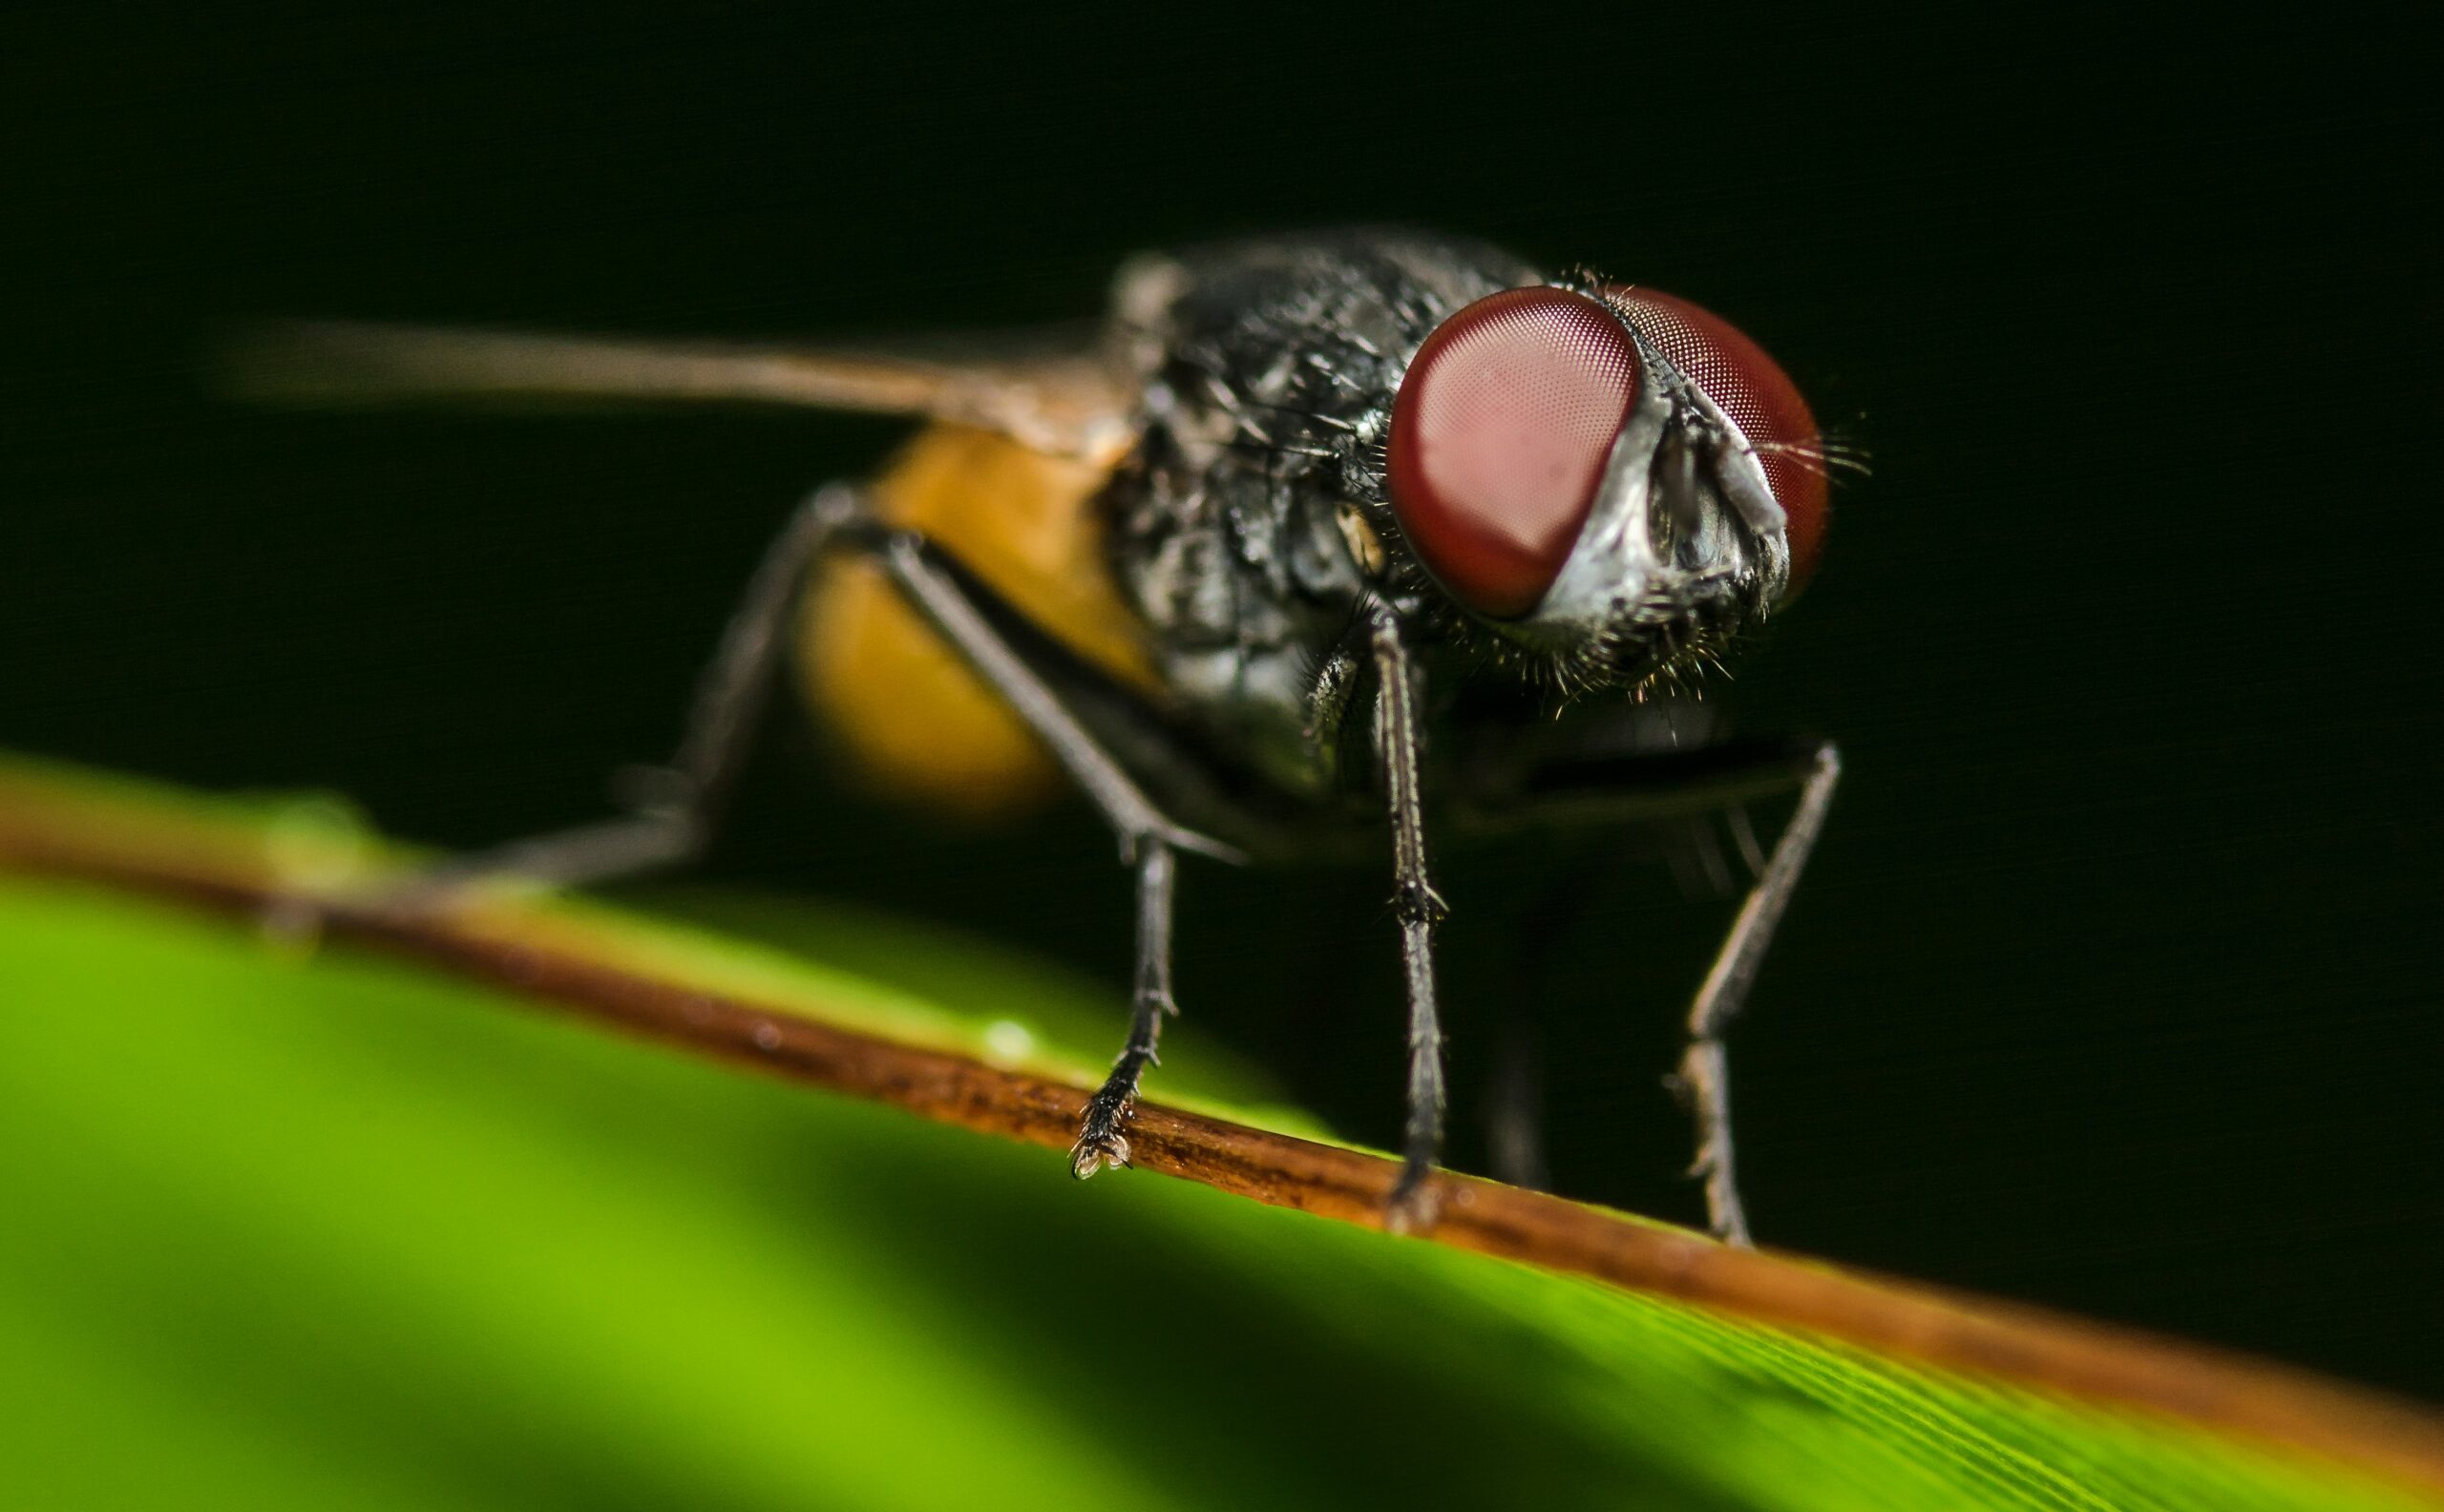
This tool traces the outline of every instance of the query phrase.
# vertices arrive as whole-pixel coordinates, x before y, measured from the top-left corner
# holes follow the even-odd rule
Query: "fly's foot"
[[[451,870],[446,864],[427,871],[408,873],[358,891],[350,900],[358,908],[383,917],[414,921],[444,915],[473,899],[490,878]]]
[[[1419,1235],[1430,1231],[1439,1220],[1444,1197],[1439,1186],[1433,1181],[1431,1166],[1422,1161],[1405,1162],[1401,1173],[1386,1202],[1383,1220],[1386,1230],[1396,1234]]]
[[[353,879],[345,885],[302,892],[280,892],[265,901],[256,920],[263,941],[281,954],[304,958],[315,953],[334,914],[344,914],[393,925],[417,923],[445,913],[465,900],[474,884],[472,878],[436,878],[424,872],[405,872],[374,879]]]
[[[1718,1042],[1709,1040],[1692,1042],[1676,1074],[1668,1080],[1675,1094],[1693,1109],[1697,1130],[1697,1147],[1687,1175],[1703,1183],[1710,1227],[1716,1236],[1730,1245],[1744,1248],[1753,1246],[1737,1186],[1731,1127],[1724,1097],[1723,1053]]]
[[[263,939],[280,954],[302,958],[317,949],[332,902],[362,885],[380,847],[374,830],[363,814],[343,801],[316,795],[284,802],[272,813],[265,834],[263,857],[272,878],[257,920]]]
[[[1094,1096],[1085,1110],[1081,1133],[1072,1149],[1070,1162],[1073,1177],[1083,1181],[1106,1167],[1125,1167],[1131,1164],[1131,1145],[1123,1126],[1133,1118],[1133,1099],[1129,1090],[1107,1085]]]
[[[1734,1247],[1750,1248],[1754,1247],[1733,1176],[1729,1141],[1710,1138],[1702,1142],[1687,1174],[1704,1183],[1710,1228],[1716,1237]]]

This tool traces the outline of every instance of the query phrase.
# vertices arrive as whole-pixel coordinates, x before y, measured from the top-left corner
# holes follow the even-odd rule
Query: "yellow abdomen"
[[[1010,811],[1051,791],[1059,773],[1040,743],[868,562],[839,558],[819,572],[800,616],[799,645],[804,686],[823,723],[843,742],[864,776],[885,791],[974,816]],[[1087,507],[1116,461],[1049,456],[994,431],[938,424],[918,433],[870,488],[870,498],[885,521],[924,531],[1027,616],[1077,651],[1127,682],[1151,685],[1140,623],[1120,598],[1105,563],[1101,523]]]

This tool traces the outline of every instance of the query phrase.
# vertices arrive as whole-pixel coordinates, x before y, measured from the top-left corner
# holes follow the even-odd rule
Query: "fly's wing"
[[[911,344],[899,350],[853,350],[565,336],[354,323],[295,323],[258,326],[223,348],[221,368],[227,388],[239,397],[263,402],[323,405],[375,405],[681,402],[765,404],[924,416],[996,430],[1047,453],[1102,458],[1117,454],[1131,434],[1133,391],[1088,332],[1064,331],[987,348]]]

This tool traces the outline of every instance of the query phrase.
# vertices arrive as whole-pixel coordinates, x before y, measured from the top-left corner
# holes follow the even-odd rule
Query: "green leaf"
[[[0,1497],[7,1507],[1084,1507],[1602,1506],[1686,1508],[2379,1508],[2434,1504],[2402,1479],[2165,1417],[1957,1375],[1669,1299],[1317,1218],[1140,1170],[1072,1184],[1055,1154],[729,1069],[543,1013],[500,989],[349,945],[282,951],[252,926],[74,877],[24,850],[0,887]],[[1092,1068],[1119,1011],[1094,989],[918,926],[788,901],[691,893],[674,911],[806,945],[807,961],[749,940],[569,904],[666,972],[810,1002],[874,1032],[1049,1068]],[[17,770],[11,803],[124,837],[180,815],[189,850],[262,842],[292,810],[241,812]],[[1211,1098],[1261,1087],[1201,1047],[1166,1084],[1206,1066]]]

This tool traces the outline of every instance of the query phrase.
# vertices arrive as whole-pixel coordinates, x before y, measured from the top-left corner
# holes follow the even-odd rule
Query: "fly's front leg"
[[[1720,1035],[1742,1003],[1822,830],[1841,770],[1838,749],[1828,743],[1819,747],[1801,788],[1799,803],[1752,888],[1692,1005],[1687,1020],[1688,1043],[1675,1082],[1688,1101],[1696,1124],[1697,1149],[1690,1173],[1703,1179],[1711,1226],[1720,1238],[1744,1247],[1752,1242],[1737,1186],[1725,1053]]]
[[[1429,1180],[1442,1140],[1445,1094],[1432,946],[1433,933],[1448,911],[1429,882],[1421,783],[1422,731],[1417,704],[1417,673],[1393,615],[1379,607],[1370,624],[1370,644],[1378,682],[1377,742],[1392,826],[1396,887],[1393,905],[1400,927],[1409,1021],[1403,1165],[1389,1204],[1387,1225],[1400,1232],[1431,1228],[1440,1205]]]
[[[1463,826],[1484,835],[1529,830],[1685,822],[1699,816],[1728,815],[1734,839],[1757,871],[1755,881],[1688,1013],[1688,1046],[1673,1082],[1688,1102],[1696,1124],[1697,1151],[1691,1174],[1703,1177],[1710,1221],[1717,1234],[1736,1244],[1749,1243],[1748,1228],[1737,1186],[1723,1031],[1743,1001],[1822,828],[1842,766],[1832,744],[1750,741],[1665,751],[1553,756],[1513,768],[1499,765],[1463,784],[1476,789],[1453,815]],[[1797,788],[1798,805],[1768,855],[1759,856],[1741,806],[1789,793]]]

